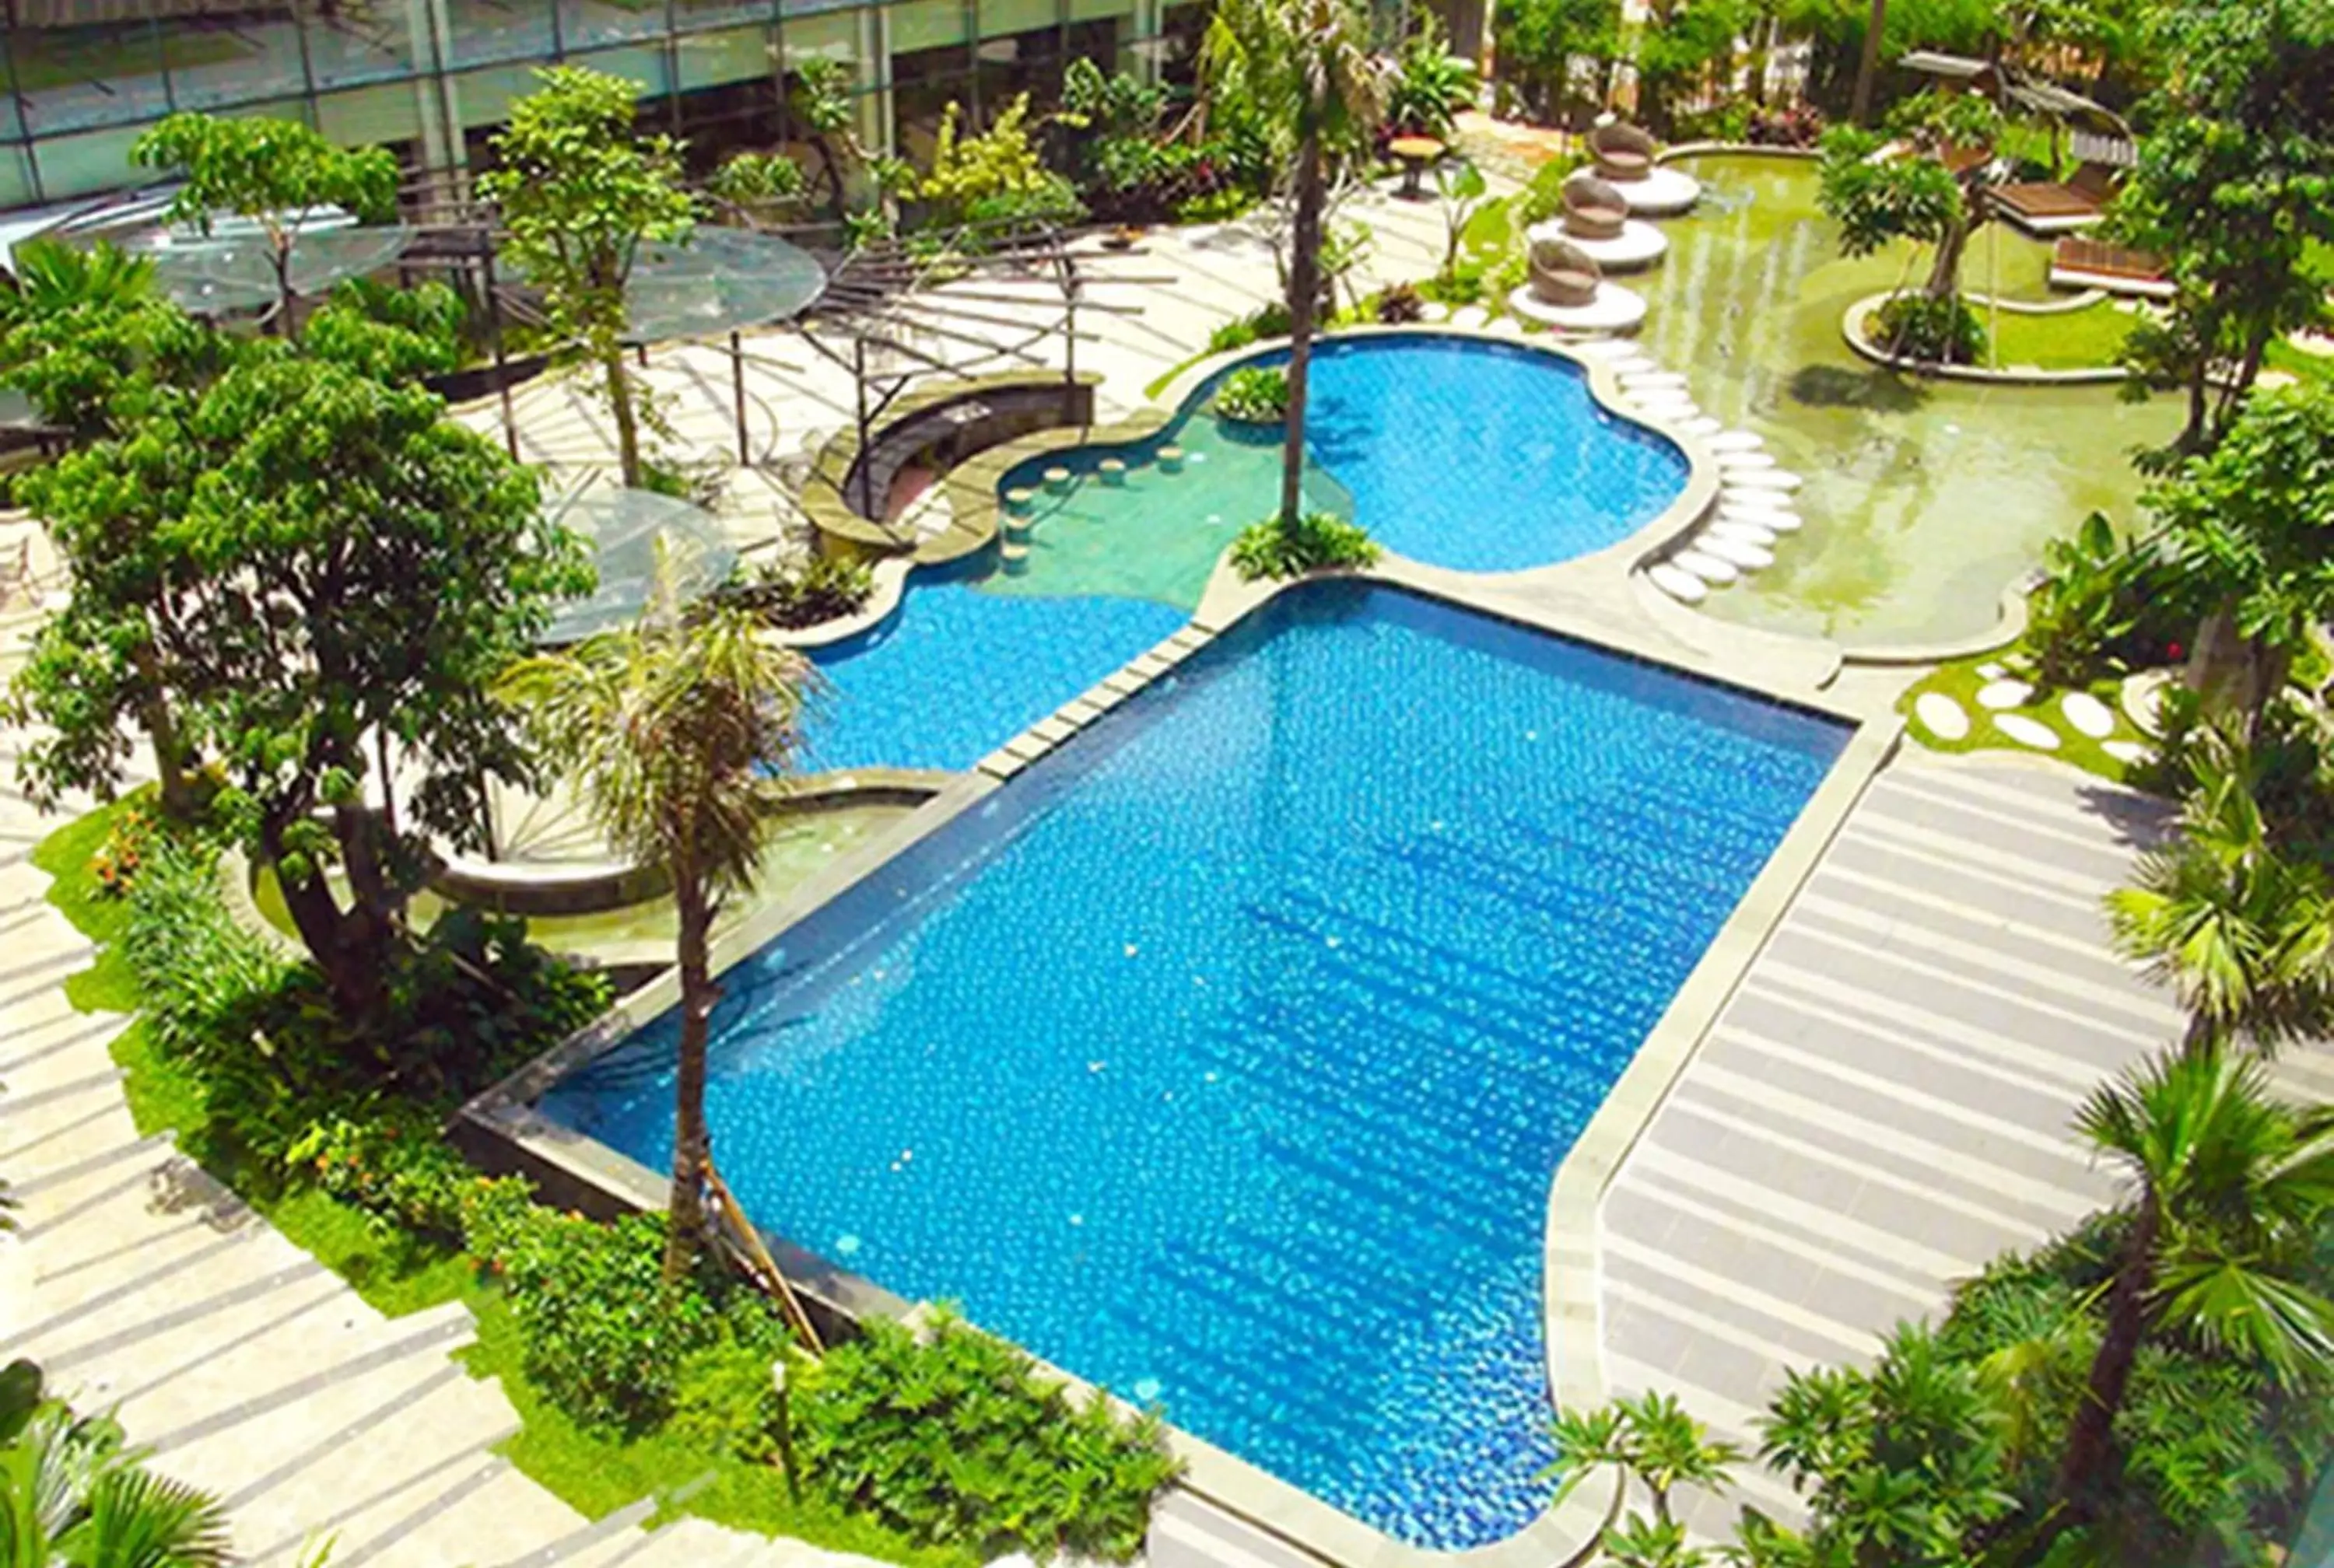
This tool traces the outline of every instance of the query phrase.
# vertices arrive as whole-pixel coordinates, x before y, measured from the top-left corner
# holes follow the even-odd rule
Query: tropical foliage
[[[913,1328],[881,1320],[793,1377],[796,1451],[812,1483],[854,1507],[873,1511],[917,1541],[969,1545],[985,1559],[1009,1551],[1124,1561],[1142,1549],[1153,1496],[1179,1473],[1155,1415],[1122,1420],[1100,1392],[1078,1401],[1018,1352],[940,1310]]]
[[[1210,406],[1220,417],[1243,423],[1278,424],[1287,415],[1288,404],[1288,385],[1286,372],[1275,367],[1249,367],[1235,370],[1226,376]]]
[[[1292,523],[1276,515],[1249,525],[1238,535],[1230,548],[1230,562],[1244,579],[1287,578],[1322,569],[1363,569],[1376,563],[1381,552],[1361,526],[1323,510],[1302,514]]]
[[[38,1371],[21,1360],[7,1366],[0,1382],[0,1560],[14,1568],[222,1568],[231,1561],[227,1517],[219,1505],[206,1495],[147,1470],[116,1423],[103,1417],[79,1417],[61,1402],[43,1399]]]
[[[754,886],[767,830],[784,800],[784,776],[802,754],[805,706],[818,689],[816,674],[804,656],[762,638],[758,618],[738,605],[715,603],[692,615],[680,601],[670,562],[661,553],[655,592],[635,627],[516,665],[500,681],[503,695],[527,713],[541,746],[570,773],[582,803],[612,846],[635,861],[668,870],[677,912],[680,1008],[675,1142],[664,1278],[674,1288],[692,1271],[707,1239],[702,1195],[711,1168],[703,1101],[709,1017],[719,994],[710,971],[709,935],[725,900]]]
[[[645,406],[624,362],[625,288],[643,245],[683,239],[695,217],[695,202],[681,185],[681,149],[670,136],[639,136],[633,129],[640,87],[627,79],[576,67],[538,69],[539,90],[513,104],[508,126],[494,139],[495,167],[477,179],[480,195],[495,204],[506,235],[503,250],[542,293],[553,329],[576,344],[599,372],[615,429],[620,469],[626,486],[641,486],[643,467],[640,426],[655,412]]]

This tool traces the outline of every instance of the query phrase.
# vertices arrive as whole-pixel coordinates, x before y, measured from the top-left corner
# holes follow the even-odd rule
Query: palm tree
[[[1685,1537],[1673,1513],[1672,1496],[1679,1486],[1723,1486],[1742,1454],[1734,1445],[1716,1438],[1670,1394],[1650,1390],[1635,1400],[1617,1399],[1606,1406],[1584,1411],[1558,1411],[1551,1428],[1558,1456],[1548,1473],[1564,1477],[1559,1501],[1603,1467],[1616,1467],[1624,1473],[1597,1537],[1572,1562],[1580,1563],[1598,1545],[1615,1562],[1673,1562],[1666,1553],[1684,1551]],[[1617,1525],[1632,1477],[1645,1488],[1654,1510],[1650,1519],[1633,1515],[1625,1528]],[[1681,1564],[1694,1559],[1690,1554],[1673,1560]]]
[[[584,807],[614,848],[640,861],[669,867],[677,914],[681,1008],[665,1278],[675,1285],[692,1269],[705,1234],[703,1191],[710,1162],[704,1102],[709,1017],[720,994],[709,973],[709,933],[726,899],[752,889],[767,826],[785,797],[783,779],[803,753],[805,707],[818,687],[816,672],[802,654],[767,641],[753,614],[733,606],[680,607],[673,569],[660,546],[656,589],[636,626],[520,663],[504,680],[505,696],[528,708],[544,749],[565,766]]]
[[[2107,1293],[2102,1332],[2059,1466],[2056,1487],[2061,1528],[2078,1521],[2106,1477],[2114,1428],[2137,1354],[2152,1336],[2176,1335],[2258,1364],[2289,1386],[2334,1378],[2334,1305],[2302,1283],[2316,1227],[2334,1205],[2334,1117],[2323,1107],[2302,1111],[2271,1098],[2259,1059],[2207,1046],[2165,1053],[2095,1092],[2077,1114],[2076,1127],[2097,1151],[2120,1166],[2132,1185],[2126,1235]]]
[[[1368,18],[1352,0],[1221,0],[1203,43],[1203,66],[1212,95],[1244,99],[1286,133],[1294,149],[1294,202],[1287,302],[1291,323],[1286,446],[1279,518],[1285,527],[1300,519],[1310,347],[1321,294],[1320,258],[1329,160],[1363,147],[1384,111],[1388,90],[1384,69],[1370,51]]]
[[[2253,755],[2240,739],[2217,727],[2200,734],[2190,754],[2192,779],[2175,840],[2141,858],[2133,884],[2107,895],[2107,906],[2117,947],[2175,990],[2190,1018],[2187,1041],[2193,1047],[2247,1039],[2265,1048],[2325,1033],[2334,1023],[2334,901],[2315,862],[2272,845],[2258,802]]]
[[[144,1470],[123,1447],[120,1428],[103,1419],[76,1419],[62,1405],[39,1406],[0,1451],[0,1563],[15,1568],[220,1568],[230,1560],[226,1517],[218,1504],[203,1493]]]

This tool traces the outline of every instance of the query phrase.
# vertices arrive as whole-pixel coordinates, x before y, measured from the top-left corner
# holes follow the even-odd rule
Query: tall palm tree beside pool
[[[1293,155],[1293,217],[1287,283],[1290,331],[1286,446],[1279,517],[1286,527],[1300,516],[1310,345],[1321,293],[1320,251],[1330,163],[1363,149],[1384,111],[1388,88],[1384,70],[1370,51],[1368,16],[1351,0],[1222,0],[1203,44],[1203,65],[1213,96],[1245,100],[1284,136]]]
[[[2316,1228],[2334,1205],[2334,1115],[2322,1106],[2303,1111],[2271,1098],[2258,1058],[2208,1047],[2165,1053],[2097,1091],[2078,1112],[2076,1129],[2131,1182],[2124,1239],[2107,1290],[2104,1327],[2059,1468],[2057,1528],[2075,1523],[2106,1476],[2116,1420],[2141,1349],[2153,1336],[2185,1336],[2259,1365],[2290,1386],[2334,1379],[2334,1306],[2303,1284]]]
[[[819,677],[804,655],[765,640],[756,616],[736,606],[681,606],[672,564],[660,545],[656,589],[636,626],[518,664],[503,683],[506,695],[528,709],[545,749],[565,767],[586,810],[618,852],[670,869],[679,926],[677,954],[681,993],[673,1162],[665,1275],[670,1284],[691,1267],[705,1234],[703,1191],[710,1164],[704,1106],[709,1015],[720,995],[709,970],[709,933],[725,900],[753,887],[766,829],[785,798],[785,778],[803,753],[805,707],[819,688]]]

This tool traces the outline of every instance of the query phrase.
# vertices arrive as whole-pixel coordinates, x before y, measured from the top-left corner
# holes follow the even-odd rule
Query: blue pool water
[[[728,974],[714,1026],[709,1114],[724,1173],[762,1223],[906,1296],[959,1299],[973,1319],[1076,1373],[1163,1408],[1170,1419],[1404,1541],[1452,1549],[1505,1538],[1549,1499],[1541,1287],[1545,1202],[1558,1163],[1840,750],[1846,731],[1828,720],[1395,591],[1345,581],[1286,594],[1183,667]],[[549,1095],[545,1111],[657,1169],[670,1164],[672,1019],[668,1016]]]
[[[992,593],[964,573],[919,572],[897,612],[874,629],[813,652],[832,689],[809,723],[810,767],[828,770],[878,765],[962,770],[1181,627],[1184,612],[1151,600],[1096,595],[1039,599]]]
[[[1421,562],[1467,572],[1508,572],[1559,563],[1615,544],[1649,523],[1683,490],[1689,467],[1668,439],[1599,408],[1577,364],[1535,349],[1455,334],[1329,339],[1315,348],[1306,439],[1311,467],[1307,504],[1357,519],[1386,549]],[[1114,539],[1166,534],[1188,530],[1208,539],[1207,563],[1239,526],[1277,508],[1282,457],[1277,433],[1220,420],[1208,408],[1220,376],[1201,386],[1167,429],[1132,448],[1095,447],[1037,459],[1008,473],[1002,488],[1036,488],[1046,467],[1065,466],[1079,477],[1070,495],[1040,496],[1032,546],[1041,575],[1057,549],[1067,567],[1106,581],[1124,573],[1114,560],[1087,558]],[[1172,476],[1158,468],[1152,455],[1167,443],[1187,451],[1184,469]],[[1130,469],[1120,483],[1099,483],[1095,465],[1114,455]],[[1284,363],[1285,351],[1248,362]]]

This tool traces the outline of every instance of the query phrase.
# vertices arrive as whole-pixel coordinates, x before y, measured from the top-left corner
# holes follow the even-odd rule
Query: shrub
[[[1173,213],[1175,223],[1188,225],[1230,222],[1241,217],[1258,204],[1260,197],[1251,190],[1237,186],[1225,186],[1188,197],[1176,205]]]
[[[768,1458],[777,1448],[776,1429],[779,1412],[773,1378],[774,1353],[771,1346],[742,1339],[724,1322],[709,1344],[690,1355],[679,1367],[670,1431],[692,1447],[757,1462]]]
[[[1923,363],[1971,364],[1984,357],[1987,339],[1982,319],[1959,294],[1934,296],[1915,293],[1895,295],[1882,305],[1872,318],[1881,349],[1894,356],[1907,357]]]
[[[444,1140],[438,1119],[400,1101],[370,1101],[316,1120],[287,1147],[284,1159],[294,1175],[313,1179],[323,1190],[362,1209],[378,1232],[409,1231],[447,1243],[459,1242],[463,1234],[463,1206],[478,1179],[477,1173]]]
[[[164,1055],[200,1071],[251,1055],[253,1049],[272,1053],[277,1026],[297,1018],[297,968],[262,938],[237,924],[220,899],[216,853],[199,843],[165,836],[156,839],[132,889],[121,940],[125,957],[136,976],[155,1044]]]
[[[742,570],[711,597],[717,601],[740,605],[758,614],[767,625],[780,628],[806,627],[857,612],[874,590],[872,568],[854,556],[814,556],[805,561],[784,563],[763,563],[749,572]]]
[[[1421,24],[1402,44],[1389,84],[1384,123],[1392,131],[1422,133],[1447,140],[1452,137],[1454,116],[1474,104],[1480,86],[1474,63],[1450,52],[1448,38],[1438,18],[1429,12],[1422,14]]]
[[[1230,371],[1216,392],[1211,407],[1220,417],[1246,423],[1268,424],[1286,418],[1290,393],[1286,371],[1277,367],[1246,367]]]
[[[2094,512],[2070,538],[2045,545],[2045,573],[2029,595],[2026,640],[2039,680],[2050,687],[2083,686],[2107,676],[2164,662],[2204,610],[2176,565],[2148,542],[2119,540],[2106,515]]]
[[[1559,216],[1563,210],[1561,194],[1564,184],[1570,175],[1587,164],[1587,154],[1575,151],[1554,158],[1536,170],[1526,190],[1515,199],[1513,226],[1519,236],[1524,228]]]
[[[796,1454],[808,1479],[844,1505],[868,1511],[923,1544],[968,1546],[985,1559],[1012,1550],[1126,1560],[1143,1545],[1152,1496],[1178,1474],[1155,1415],[1122,1421],[1100,1395],[1082,1404],[1038,1372],[1027,1356],[943,1311],[933,1315],[922,1338],[897,1323],[872,1322],[864,1337],[838,1347],[797,1374],[794,1419]]]
[[[1679,141],[1712,141],[1736,143],[1747,141],[1754,116],[1754,107],[1747,101],[1725,101],[1705,109],[1682,111],[1675,116],[1673,139]]]
[[[1279,517],[1266,518],[1245,528],[1231,545],[1232,564],[1244,579],[1287,578],[1321,568],[1363,568],[1374,564],[1381,552],[1362,527],[1326,512],[1313,512],[1286,524]]]
[[[768,1303],[708,1268],[699,1278],[669,1294],[661,1280],[665,1222],[660,1214],[634,1214],[606,1225],[535,1205],[518,1182],[475,1184],[463,1213],[466,1248],[504,1278],[522,1344],[525,1371],[555,1405],[583,1427],[605,1434],[636,1434],[663,1424],[676,1409],[683,1368],[693,1355],[728,1343],[746,1347],[760,1357],[764,1373],[785,1344],[784,1332]]]
[[[127,803],[111,819],[105,842],[92,857],[89,870],[101,897],[126,898],[134,884],[140,868],[152,852],[156,826],[150,811],[142,804]]]
[[[1424,301],[1417,286],[1407,283],[1397,283],[1383,291],[1376,300],[1375,315],[1378,322],[1387,324],[1401,324],[1417,322],[1423,319]]]
[[[1247,315],[1223,323],[1210,335],[1209,349],[1210,353],[1228,352],[1266,339],[1288,335],[1291,324],[1286,305],[1278,302],[1270,302]]]

